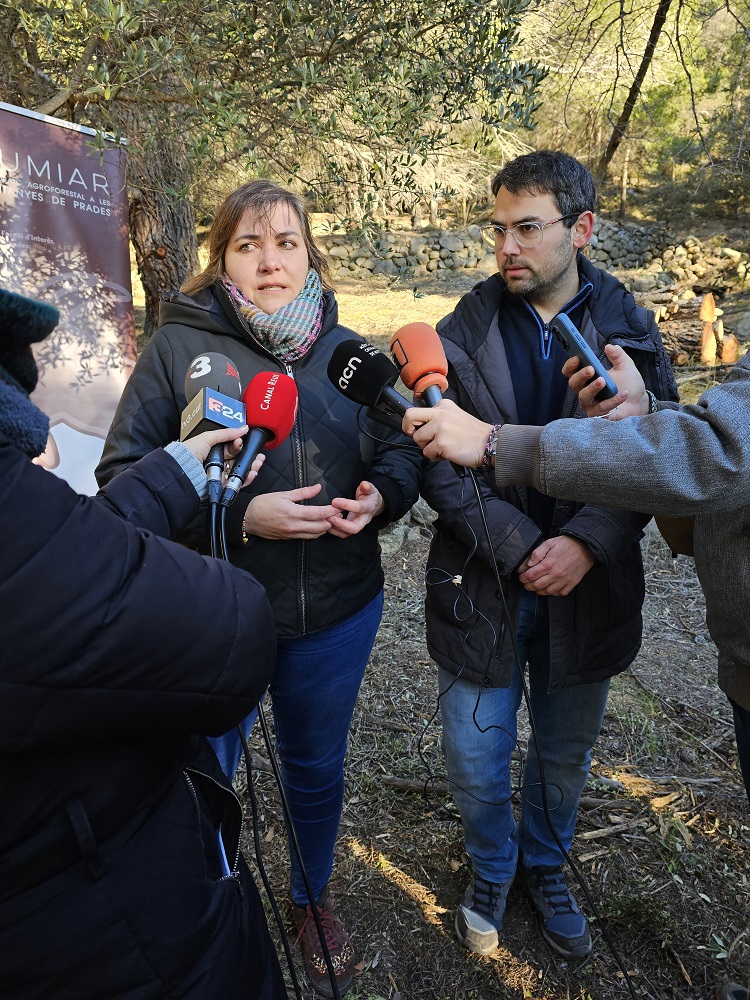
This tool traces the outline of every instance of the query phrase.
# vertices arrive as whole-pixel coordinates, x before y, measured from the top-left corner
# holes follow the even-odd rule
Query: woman
[[[313,240],[303,199],[271,182],[256,180],[240,186],[220,206],[208,237],[209,265],[161,306],[161,327],[146,346],[126,387],[112,425],[96,476],[103,484],[144,453],[177,436],[181,411],[186,404],[182,386],[192,358],[204,351],[223,352],[237,365],[243,386],[259,371],[283,370],[296,379],[300,404],[291,436],[269,453],[258,481],[240,493],[226,519],[231,562],[252,572],[267,589],[277,622],[278,658],[271,686],[276,738],[291,813],[314,898],[319,907],[340,993],[348,987],[354,974],[354,953],[328,891],[344,789],[343,762],[353,708],[381,616],[383,576],[377,539],[378,528],[403,516],[417,498],[419,455],[404,438],[387,445],[381,424],[366,430],[358,407],[343,396],[327,378],[327,363],[337,344],[356,335],[338,324],[336,301],[328,283],[326,262]],[[302,874],[291,851],[291,888],[294,922],[303,941],[306,973],[317,991],[327,997],[332,993]],[[232,775],[240,754],[232,736],[216,747],[226,771]]]

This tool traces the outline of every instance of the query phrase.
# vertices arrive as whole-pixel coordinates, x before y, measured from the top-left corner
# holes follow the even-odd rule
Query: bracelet
[[[498,433],[503,424],[494,424],[491,430],[486,444],[484,449],[481,466],[483,468],[490,468],[492,463],[492,459],[495,455],[495,453]]]
[[[646,389],[645,391],[648,397],[649,401],[649,413],[652,414],[658,412],[658,403],[657,399],[652,391]]]

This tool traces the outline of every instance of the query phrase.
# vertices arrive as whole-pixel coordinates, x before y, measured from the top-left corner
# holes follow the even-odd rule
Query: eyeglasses
[[[486,245],[492,248],[503,245],[507,234],[510,233],[518,246],[526,248],[541,244],[543,240],[543,231],[547,227],[568,219],[578,218],[581,213],[573,213],[552,220],[546,223],[526,222],[510,227],[505,227],[493,222],[486,225],[481,228],[483,239]]]

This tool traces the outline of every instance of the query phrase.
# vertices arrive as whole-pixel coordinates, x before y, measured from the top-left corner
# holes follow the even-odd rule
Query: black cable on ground
[[[284,820],[288,835],[299,864],[320,942],[322,951],[332,988],[332,994],[333,1000],[341,1000],[340,995],[316,901],[313,896],[310,881],[302,858],[298,840],[291,816],[283,785],[283,781],[272,745],[264,713],[262,703],[258,705],[258,717],[265,744],[269,754],[269,759],[278,787]]]
[[[297,1000],[303,1000],[293,960],[288,936],[280,910],[273,892],[263,863],[258,826],[258,818],[257,799],[252,780],[252,768],[250,751],[241,726],[237,725],[237,732],[240,738],[246,766],[247,786],[250,799],[253,824],[253,840],[257,866],[277,924]]]
[[[523,667],[520,660],[500,574],[496,561],[483,498],[475,470],[468,470],[475,489],[484,530],[486,534],[492,565],[503,607],[503,614],[508,624],[513,651],[520,677],[524,699],[528,712],[531,731],[537,751],[540,779],[540,787],[544,817],[555,842],[579,882],[589,905],[599,924],[602,935],[614,958],[623,976],[633,1000],[638,1000],[631,979],[617,950],[609,934],[604,921],[594,901],[585,879],[562,844],[554,828],[548,806],[547,792],[541,748],[538,738],[530,701],[530,697]]]

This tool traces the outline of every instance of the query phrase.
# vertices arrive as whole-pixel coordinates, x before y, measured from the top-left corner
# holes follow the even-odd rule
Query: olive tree
[[[476,143],[490,142],[494,130],[511,125],[530,127],[536,107],[535,91],[544,74],[534,63],[514,57],[520,22],[533,0],[305,0],[244,2],[135,0],[119,3],[108,0],[16,0],[0,3],[0,95],[4,100],[127,137],[129,144],[129,193],[131,234],[147,301],[146,333],[153,331],[159,294],[181,283],[196,263],[195,222],[192,197],[196,184],[209,189],[220,165],[236,161],[282,179],[293,177],[314,153],[316,180],[321,188],[345,187],[355,202],[392,178],[400,164],[404,187],[419,185],[419,166],[449,146],[458,126],[471,121]],[[352,173],[352,158],[361,166]]]

